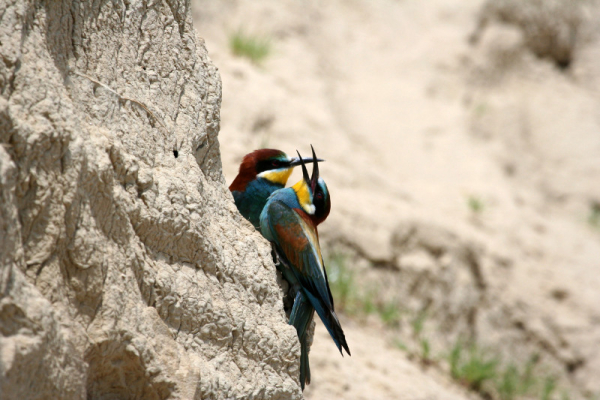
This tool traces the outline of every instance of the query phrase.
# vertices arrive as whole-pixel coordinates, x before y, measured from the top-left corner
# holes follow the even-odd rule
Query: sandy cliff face
[[[299,349],[294,330],[284,322],[280,290],[267,245],[237,213],[222,176],[218,140],[221,82],[203,44],[192,27],[188,1],[138,2],[11,1],[0,4],[0,260],[0,392],[3,398],[105,398],[253,398],[284,399],[301,397],[297,381]]]

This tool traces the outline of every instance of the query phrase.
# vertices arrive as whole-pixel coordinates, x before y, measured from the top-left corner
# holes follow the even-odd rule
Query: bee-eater
[[[306,330],[313,316],[315,309],[341,353],[343,347],[350,356],[350,352],[344,334],[334,309],[334,305],[318,240],[317,225],[327,218],[331,206],[329,192],[323,179],[319,177],[318,163],[314,161],[312,178],[308,178],[308,173],[303,161],[300,161],[304,178],[292,187],[276,191],[269,198],[260,216],[261,233],[272,243],[280,261],[280,268],[284,276],[293,287],[297,288],[297,293],[289,323],[296,327],[301,345],[301,384],[304,389],[305,382],[310,384],[310,374],[308,359]],[[317,159],[313,148],[313,160]],[[303,159],[298,152],[299,160]]]
[[[274,149],[261,149],[245,155],[239,168],[239,172],[229,188],[232,193],[236,205],[241,214],[248,220],[260,231],[260,214],[264,207],[269,196],[275,191],[284,188],[295,166],[300,165],[301,160],[295,157],[291,158],[281,151]],[[312,162],[313,158],[305,158],[304,162]],[[325,161],[320,159],[316,161]]]
[[[270,195],[274,192],[284,187],[294,167],[301,164],[301,158],[290,158],[283,151],[272,149],[260,149],[248,154],[244,157],[239,169],[239,173],[230,186],[236,205],[241,214],[247,219],[260,231],[259,222],[260,214]],[[297,330],[302,349],[301,368],[301,378],[303,390],[305,380],[310,383],[310,372],[308,362],[308,349],[306,331],[314,315],[314,309],[303,295],[299,295],[296,288],[295,300],[289,323],[295,326]],[[321,162],[325,160],[316,158],[313,149],[313,158],[304,158],[302,161],[309,162]],[[278,265],[280,270],[286,267]]]

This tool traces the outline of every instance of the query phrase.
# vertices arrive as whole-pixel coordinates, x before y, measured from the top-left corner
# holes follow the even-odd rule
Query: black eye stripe
[[[262,160],[257,163],[256,168],[257,173],[259,173],[270,170],[281,168],[284,164],[279,160]]]

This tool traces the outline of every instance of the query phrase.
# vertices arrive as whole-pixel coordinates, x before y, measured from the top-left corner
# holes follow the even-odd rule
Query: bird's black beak
[[[316,161],[320,160],[316,157],[316,155],[313,147],[311,143],[311,147],[313,159],[313,170],[311,179],[310,184],[310,186],[314,194],[317,184],[319,177],[319,171],[318,162]]]
[[[302,164],[303,163],[307,163],[314,162],[316,158],[310,157],[303,158],[299,157],[292,157],[289,164],[290,167],[294,167]],[[326,160],[322,159],[316,159],[317,162],[323,162]]]
[[[298,157],[298,161],[302,167],[303,177],[303,178],[307,184],[308,185],[310,186],[311,183],[306,166],[304,160],[306,159],[303,159],[298,151],[297,150]]]
[[[311,143],[312,158],[302,158],[299,152],[297,150],[298,156],[298,161],[302,167],[303,177],[306,183],[311,189],[314,192],[316,189],[319,177],[319,171],[318,162],[325,160],[318,159],[315,152],[313,147]],[[312,175],[310,178],[305,164],[306,161],[309,160],[313,162],[313,170]]]

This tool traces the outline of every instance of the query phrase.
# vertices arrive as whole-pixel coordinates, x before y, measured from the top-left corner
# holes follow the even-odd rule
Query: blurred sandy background
[[[309,155],[311,142],[327,162],[320,168],[332,194],[332,213],[320,229],[322,245],[329,250],[328,271],[353,357],[341,357],[319,322],[310,356],[313,381],[304,393],[307,399],[600,399],[600,47],[598,3],[584,0],[473,1],[445,0],[332,0],[233,1],[193,0],[195,24],[223,80],[220,144],[227,184],[234,180],[241,157],[255,148],[270,147]],[[266,55],[258,59],[234,54],[231,41],[234,36],[253,43],[265,41]],[[296,170],[289,183],[301,178]]]

